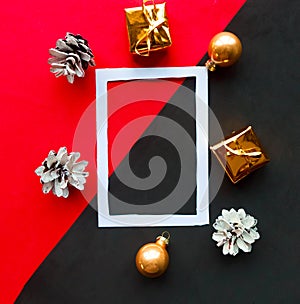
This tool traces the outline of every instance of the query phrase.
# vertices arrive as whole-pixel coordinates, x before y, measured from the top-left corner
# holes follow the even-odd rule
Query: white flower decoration
[[[212,239],[217,242],[217,246],[219,247],[223,246],[223,254],[225,255],[229,254],[234,256],[238,254],[240,248],[243,252],[251,252],[253,243],[260,238],[259,234],[256,227],[257,221],[253,216],[246,214],[244,209],[239,209],[237,212],[233,207],[230,211],[223,209],[222,211],[222,215],[217,218],[213,226],[218,232],[213,232]]]
[[[49,152],[48,156],[44,161],[41,166],[36,169],[35,172],[40,177],[40,181],[43,185],[42,189],[45,194],[49,193],[52,189],[53,194],[59,197],[67,198],[69,194],[68,183],[78,189],[83,191],[86,181],[86,177],[90,174],[87,172],[83,172],[88,163],[87,161],[81,161],[76,163],[80,156],[80,152],[71,152],[69,155],[66,147],[61,147],[57,153],[52,150]]]

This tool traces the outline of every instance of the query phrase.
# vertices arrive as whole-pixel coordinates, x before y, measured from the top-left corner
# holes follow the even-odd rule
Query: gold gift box
[[[230,179],[234,183],[236,183],[242,179],[255,170],[261,167],[269,161],[269,159],[263,151],[257,137],[254,132],[251,126],[234,133],[223,141],[215,145],[210,147],[211,150],[215,155],[224,169]]]
[[[153,3],[153,5],[145,5],[146,1],[144,0],[142,7],[129,8],[125,9],[127,26],[130,48],[130,52],[133,53],[144,56],[148,56],[150,51],[160,50],[165,48],[171,46],[172,43],[170,35],[168,20],[166,12],[166,3],[158,4]]]

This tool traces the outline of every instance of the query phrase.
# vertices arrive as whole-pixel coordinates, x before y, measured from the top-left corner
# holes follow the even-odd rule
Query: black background
[[[58,245],[50,254],[25,287],[16,303],[103,303],[107,304],[130,303],[300,303],[299,283],[299,147],[299,58],[299,1],[293,0],[254,1],[249,0],[226,29],[237,34],[241,39],[244,47],[241,59],[235,66],[209,74],[210,105],[226,134],[251,124],[271,160],[269,164],[255,172],[235,186],[226,178],[210,207],[211,223],[218,216],[223,208],[242,207],[257,218],[261,239],[254,244],[252,254],[242,253],[235,257],[224,256],[211,239],[212,225],[185,228],[179,227],[169,228],[171,236],[169,269],[165,275],[157,279],[146,279],[136,271],[134,263],[135,254],[140,246],[155,239],[164,229],[160,228],[97,229],[97,213],[89,205]],[[205,57],[199,64],[204,65]]]

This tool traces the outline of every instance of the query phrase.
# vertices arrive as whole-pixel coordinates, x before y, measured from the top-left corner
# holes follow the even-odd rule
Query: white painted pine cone
[[[94,56],[90,48],[87,40],[80,35],[75,35],[71,33],[67,33],[65,39],[58,39],[56,43],[56,47],[49,50],[50,55],[53,56],[47,61],[51,66],[50,71],[55,74],[55,77],[66,76],[69,82],[73,84],[75,75],[79,77],[84,77],[86,68],[87,69],[89,65],[91,66],[95,66]]]
[[[229,211],[223,208],[222,215],[218,217],[213,225],[214,229],[218,231],[212,234],[212,239],[217,242],[217,246],[219,247],[223,246],[223,254],[225,255],[229,254],[234,256],[238,254],[240,250],[247,252],[251,252],[253,243],[260,238],[259,234],[256,227],[257,221],[253,216],[246,214],[245,209],[240,209],[237,211],[233,208]]]
[[[84,185],[86,182],[86,178],[89,174],[88,172],[84,172],[85,168],[89,163],[86,161],[75,162],[80,158],[80,152],[71,152],[69,155],[66,147],[61,147],[57,153],[52,150],[49,152],[48,156],[44,161],[41,166],[36,169],[35,172],[40,178],[40,182],[43,184],[42,189],[44,194],[48,193],[52,190],[53,194],[59,197],[67,198],[69,194],[68,185],[69,184],[80,190],[84,190]]]

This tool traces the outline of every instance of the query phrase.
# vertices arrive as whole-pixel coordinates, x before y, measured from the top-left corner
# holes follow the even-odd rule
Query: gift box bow
[[[214,146],[215,149],[219,148],[222,146],[227,150],[226,155],[227,157],[234,156],[240,156],[244,157],[247,162],[252,164],[253,160],[250,158],[254,157],[254,161],[258,159],[259,159],[262,154],[261,147],[255,144],[256,138],[252,133],[253,132],[249,133],[252,129],[250,125],[249,127],[244,130],[236,135],[233,136],[226,140],[222,141],[218,144]],[[249,142],[251,143],[251,147],[249,148],[242,146],[246,143],[244,142]],[[230,145],[234,144],[234,147],[230,147],[229,144]],[[245,136],[247,137],[249,138],[245,138]]]
[[[252,130],[250,126],[243,131],[227,140],[223,141],[222,140],[222,145],[226,148],[227,152],[226,155],[229,156],[235,155],[236,156],[245,156],[247,161],[248,160],[249,160],[248,156],[249,157],[259,158],[262,154],[261,149],[258,145],[255,145],[256,137],[251,133],[248,132]],[[243,144],[245,144],[245,142],[250,142],[252,146],[249,148],[243,147]],[[236,146],[233,148],[229,146],[230,142]],[[245,138],[245,136],[247,137],[249,138]]]

